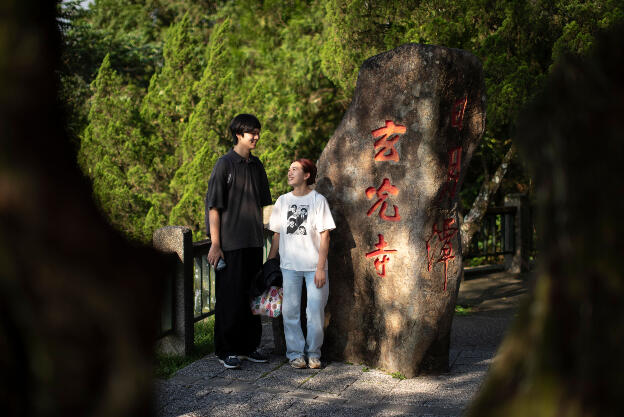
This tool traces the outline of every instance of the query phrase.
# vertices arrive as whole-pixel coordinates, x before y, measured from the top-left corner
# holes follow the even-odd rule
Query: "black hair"
[[[241,135],[248,132],[252,132],[255,130],[261,130],[261,125],[258,119],[254,115],[248,114],[239,114],[234,118],[230,124],[230,130],[233,140],[234,145],[238,144],[238,139],[236,135],[239,134]]]

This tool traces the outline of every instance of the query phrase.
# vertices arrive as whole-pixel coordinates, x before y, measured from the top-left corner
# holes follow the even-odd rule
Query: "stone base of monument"
[[[329,257],[330,296],[326,313],[326,329],[323,356],[329,359],[343,360],[401,373],[409,378],[424,372],[444,372],[448,367],[449,334],[462,272],[461,240],[459,235],[458,196],[466,168],[485,128],[485,90],[481,65],[477,58],[465,51],[429,45],[408,44],[371,58],[362,65],[351,105],[319,159],[317,190],[328,199],[337,227],[332,233]]]

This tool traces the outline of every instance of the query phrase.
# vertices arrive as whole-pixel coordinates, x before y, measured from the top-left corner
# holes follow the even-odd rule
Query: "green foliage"
[[[393,378],[401,380],[407,379],[406,378],[401,372],[397,371],[390,374]]]
[[[463,206],[470,207],[482,183],[499,164],[515,134],[515,122],[519,111],[540,89],[544,79],[555,59],[568,52],[587,52],[597,32],[623,20],[624,9],[619,1],[557,1],[544,0],[500,1],[494,2],[482,0],[433,0],[396,2],[385,0],[324,0],[327,24],[324,30],[325,42],[322,49],[322,65],[324,73],[341,88],[341,99],[348,103],[356,81],[357,70],[365,58],[407,42],[435,44],[464,49],[482,59],[488,99],[487,128],[481,145],[476,154],[476,161],[469,168],[462,194]],[[515,158],[507,176],[513,180],[504,182],[499,192],[501,196],[509,192],[527,191],[530,182],[521,162]]]
[[[206,63],[200,80],[194,83],[193,88],[198,103],[191,113],[179,147],[181,163],[170,185],[178,201],[169,214],[170,223],[187,225],[193,229],[196,238],[203,236],[204,200],[209,175],[218,157],[227,151],[229,143],[227,129],[229,114],[228,101],[223,97],[231,80],[232,72],[227,70],[227,57],[225,53],[226,34],[230,29],[230,21],[225,19],[222,23],[215,25],[203,55]]]
[[[456,305],[455,308],[455,315],[461,316],[465,316],[470,314],[474,311],[472,311],[472,307],[468,306],[464,306]]]
[[[99,204],[114,225],[134,239],[141,239],[143,219],[149,208],[148,194],[150,189],[152,175],[147,168],[145,161],[154,151],[140,129],[140,121],[137,109],[140,96],[133,85],[123,85],[121,78],[111,67],[109,56],[107,54],[92,86],[94,92],[88,117],[89,122],[83,134],[79,154],[79,161],[82,168],[93,180],[94,193]]]
[[[201,38],[191,27],[189,18],[186,14],[180,21],[172,25],[167,32],[163,49],[163,68],[152,77],[147,93],[141,105],[141,116],[143,121],[149,128],[150,141],[158,150],[158,157],[152,161],[152,170],[156,180],[152,190],[155,195],[142,232],[146,240],[150,239],[154,230],[166,224],[172,209],[183,196],[177,195],[172,188],[172,182],[183,161],[183,136],[188,126],[190,118],[198,101],[195,86],[200,75],[203,64],[203,50]],[[177,223],[191,226],[192,223]]]
[[[186,225],[192,228],[196,240],[201,239],[204,234],[204,198],[206,193],[208,178],[213,167],[221,153],[216,153],[207,140],[201,147],[196,156],[191,161],[186,163],[177,171],[174,179],[171,184],[178,192],[179,199],[177,204],[172,208],[169,218],[171,224],[178,224]],[[214,134],[207,135],[214,141],[218,140]]]
[[[432,43],[468,50],[482,59],[488,97],[486,134],[467,173],[461,196],[464,207],[470,206],[480,186],[497,167],[515,135],[516,114],[540,88],[554,61],[568,52],[586,52],[598,32],[624,19],[622,4],[615,0],[567,1],[534,0],[508,1],[464,0],[457,1],[321,0],[211,2],[184,0],[97,0],[88,11],[79,8],[76,0],[59,7],[59,21],[66,45],[60,71],[61,97],[67,107],[71,130],[76,137],[81,165],[94,184],[96,197],[113,223],[133,237],[148,242],[154,229],[168,224],[189,225],[197,238],[203,237],[203,201],[210,173],[217,159],[231,147],[228,124],[237,113],[254,113],[264,125],[256,153],[266,166],[273,198],[287,191],[286,173],[291,161],[299,157],[317,159],[351,100],[359,67],[366,58],[408,42]],[[530,181],[520,160],[513,160],[499,194],[530,189]]]

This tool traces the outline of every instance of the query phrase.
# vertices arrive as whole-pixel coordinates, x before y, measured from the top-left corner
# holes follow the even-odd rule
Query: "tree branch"
[[[503,159],[500,165],[492,177],[488,180],[484,181],[478,194],[470,210],[463,219],[461,226],[461,233],[462,247],[464,251],[468,248],[470,242],[474,234],[477,230],[486,212],[492,195],[496,193],[508,168],[511,159],[515,153],[515,146],[512,144]]]

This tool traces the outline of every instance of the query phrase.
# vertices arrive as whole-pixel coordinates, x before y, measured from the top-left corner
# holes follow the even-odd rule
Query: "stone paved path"
[[[400,380],[380,371],[360,365],[336,362],[324,363],[320,370],[290,368],[284,357],[271,356],[268,364],[244,362],[241,370],[225,370],[213,354],[201,359],[180,370],[170,380],[157,380],[155,408],[159,416],[343,416],[460,416],[478,390],[489,367],[495,357],[496,350],[515,313],[518,304],[527,291],[527,277],[506,273],[496,273],[485,276],[466,279],[461,286],[458,305],[471,306],[473,312],[465,316],[456,315],[453,322],[449,373],[435,376],[425,376]],[[263,329],[262,349],[266,354],[272,350],[271,326],[267,322]]]

